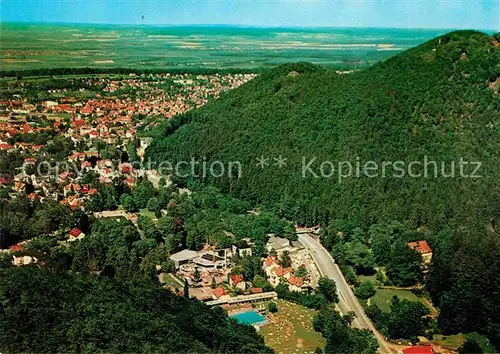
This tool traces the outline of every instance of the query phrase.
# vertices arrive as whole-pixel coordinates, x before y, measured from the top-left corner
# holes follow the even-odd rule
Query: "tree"
[[[365,308],[365,312],[367,315],[373,322],[376,328],[387,337],[388,333],[387,327],[389,322],[390,314],[391,313],[383,312],[380,308],[380,307],[375,304],[372,304]]]
[[[160,206],[159,205],[158,199],[155,197],[151,198],[150,198],[147,203],[147,207],[148,211],[150,211],[154,212],[158,210],[159,210]]]
[[[300,267],[293,273],[298,277],[306,277],[308,273],[307,268],[305,267]]]
[[[459,347],[458,352],[460,354],[480,354],[484,353],[483,349],[481,347],[475,340],[469,338]]]
[[[393,283],[399,286],[410,286],[419,283],[423,280],[423,276],[421,268],[422,259],[418,253],[407,246],[406,242],[400,241],[395,244],[391,253],[391,259],[386,274]]]
[[[198,267],[195,267],[193,279],[196,283],[200,281],[200,275]]]
[[[394,296],[391,302],[391,310],[388,323],[387,325],[389,338],[398,339],[402,338],[411,340],[415,340],[419,336],[423,336],[427,321],[425,317],[429,314],[429,310],[426,306],[419,302],[413,302],[405,299],[401,300],[396,296]]]
[[[137,211],[137,209],[134,198],[129,194],[123,194],[120,198],[120,202],[124,209],[129,212],[133,212]]]
[[[133,192],[133,196],[136,204],[138,208],[146,208],[148,202],[153,196],[154,198],[154,188],[151,182],[147,180],[143,180],[138,183],[135,188]]]
[[[86,276],[73,273],[59,273],[47,268],[29,267],[10,267],[0,269],[0,300],[0,349],[1,353],[22,352],[28,353],[41,352],[104,352],[109,353],[128,352],[139,353],[151,351],[157,353],[273,353],[265,344],[262,337],[251,327],[238,325],[221,308],[210,308],[198,301],[191,301],[164,290],[157,281],[152,281],[145,276],[136,277],[132,280],[126,278],[116,281],[104,276]],[[13,326],[12,323],[23,323],[27,326]],[[95,331],[97,323],[101,331]],[[94,329],[88,331],[83,328]]]
[[[269,312],[274,313],[278,312],[278,308],[275,302],[271,302],[268,304],[268,308]]]
[[[289,253],[290,252],[286,250],[284,251],[283,251],[281,256],[280,259],[280,263],[282,267],[286,268],[291,267],[291,258]]]
[[[212,277],[211,286],[212,290],[213,289],[217,288],[217,283],[214,277]]]
[[[100,150],[99,149],[99,154],[102,159],[110,159],[115,160],[118,156],[118,151],[115,146],[107,146]]]
[[[7,188],[5,188],[1,187],[0,190],[0,198],[10,199],[9,198],[9,192]]]
[[[329,302],[333,302],[334,303],[338,302],[338,296],[335,282],[331,279],[325,277],[321,277],[318,282],[318,292],[324,296]]]
[[[162,272],[166,273],[170,273],[175,271],[176,267],[175,266],[175,262],[171,260],[169,260],[161,263]]]
[[[364,281],[366,282],[363,282],[356,288],[355,293],[356,296],[361,299],[368,299],[373,296],[375,295],[376,291],[374,286],[372,282],[368,281]]]
[[[343,245],[343,251],[344,253],[343,257],[346,263],[351,265],[355,268],[357,273],[360,274],[366,272],[372,272],[374,264],[373,256],[370,249],[364,244],[357,240],[352,242],[348,242]]]
[[[9,231],[6,228],[0,227],[0,249],[4,249],[8,248],[13,244],[13,240],[12,239],[9,235]]]
[[[389,229],[384,225],[376,224],[371,226],[369,232],[371,240],[371,247],[373,252],[374,260],[377,265],[387,265],[390,261],[390,252],[392,244],[392,236]]]
[[[189,285],[187,279],[184,279],[184,287],[183,291],[184,297],[189,299],[190,298],[189,291]]]
[[[259,288],[263,288],[265,291],[269,291],[272,290],[272,287],[270,283],[262,276],[258,274],[256,274],[253,279],[252,281],[253,287]]]
[[[355,354],[359,353],[366,354],[376,354],[378,347],[378,343],[374,335],[370,330],[364,329],[361,330],[349,327],[352,319],[341,316],[338,312],[331,307],[323,307],[316,316],[313,321],[313,326],[316,331],[321,332],[323,336],[326,340],[325,353],[334,354]]]

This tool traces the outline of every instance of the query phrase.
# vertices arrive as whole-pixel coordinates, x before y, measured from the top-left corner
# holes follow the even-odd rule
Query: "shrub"
[[[372,282],[368,281],[362,283],[356,288],[355,293],[356,296],[361,299],[368,299],[374,295],[375,295],[376,291],[374,286]]]

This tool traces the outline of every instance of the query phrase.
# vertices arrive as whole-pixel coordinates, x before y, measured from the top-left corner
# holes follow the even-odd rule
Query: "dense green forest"
[[[117,281],[104,277],[73,275],[31,266],[27,267],[0,269],[0,349],[4,352],[81,352],[92,353],[99,351],[114,353],[126,352],[231,353],[272,353],[252,327],[240,325],[229,318],[221,308],[209,308],[200,302],[177,296],[148,280]]]
[[[144,214],[138,217],[138,227],[126,219],[96,219],[80,211],[72,211],[56,202],[31,201],[25,196],[9,201],[0,195],[0,248],[4,249],[19,241],[29,240],[15,256],[30,256],[38,259],[35,265],[14,268],[11,253],[0,252],[0,351],[5,352],[199,352],[254,353],[271,351],[252,327],[238,325],[220,308],[211,309],[197,300],[180,297],[161,287],[157,277],[158,264],[163,272],[173,271],[173,263],[168,257],[174,252],[187,247],[198,249],[206,243],[227,247],[241,242],[242,238],[251,237],[255,258],[241,257],[237,262],[248,281],[258,274],[262,277],[260,262],[270,232],[296,240],[292,224],[266,212],[256,215],[247,213],[248,203],[220,193],[212,187],[181,194],[175,186],[161,187],[156,191],[149,181],[141,181],[133,191],[124,192],[118,183],[108,187],[100,185],[96,197],[89,201],[88,208],[115,207],[120,195],[133,201],[131,208],[146,207],[160,216],[156,222]],[[87,234],[81,241],[67,243],[67,233],[71,227],[78,227]],[[168,216],[159,214],[159,207],[168,209]]]
[[[248,247],[245,238],[252,240],[252,255],[234,257],[231,274],[243,274],[245,280],[268,290],[274,290],[266,279],[261,263],[267,252],[265,246],[270,233],[296,240],[297,236],[291,223],[263,210],[256,213],[247,213],[250,204],[207,187],[181,194],[175,186],[160,186],[157,192],[149,181],[140,181],[133,191],[124,191],[118,182],[112,186],[98,186],[99,193],[85,206],[91,210],[116,207],[117,199],[130,199],[124,206],[133,210],[144,206],[159,217],[155,222],[147,215],[138,215],[137,226],[125,219],[94,218],[80,211],[73,211],[55,202],[40,203],[21,196],[10,201],[0,195],[0,248],[4,249],[21,240],[27,241],[13,256],[29,256],[37,258],[36,264],[19,267],[12,266],[12,253],[0,252],[0,350],[6,352],[125,352],[262,353],[271,352],[252,327],[239,325],[228,317],[222,308],[209,308],[196,299],[188,300],[189,288],[187,283],[182,297],[160,287],[158,272],[171,272],[174,267],[169,255],[186,247],[197,249],[207,243],[226,248],[233,244]],[[290,292],[287,285],[281,283],[275,289],[279,297],[311,308],[322,309],[322,313],[315,321],[315,328],[324,335],[328,343],[328,352],[342,352],[357,353],[359,348],[367,346],[367,353],[375,353],[378,346],[372,333],[350,328],[351,316],[341,317],[332,307],[338,301],[335,282],[321,277],[317,291],[309,293]],[[81,241],[65,242],[70,227],[78,227],[87,234]],[[284,253],[281,262],[291,262],[290,256]],[[338,333],[334,337],[328,333],[334,327]],[[166,208],[168,214],[162,216],[159,208]]]
[[[500,59],[499,34],[492,36],[472,31],[457,31],[437,38],[363,71],[343,75],[308,64],[285,65],[266,72],[239,88],[223,95],[221,99],[162,124],[153,134],[155,139],[146,156],[156,161],[219,160],[225,162],[240,161],[244,169],[241,178],[207,176],[201,182],[215,185],[233,195],[264,206],[299,224],[329,226],[350,223],[367,235],[362,243],[342,246],[343,253],[347,247],[372,247],[371,227],[378,224],[380,240],[389,247],[389,259],[379,259],[379,263],[390,262],[401,243],[425,238],[435,251],[426,286],[440,310],[439,324],[444,333],[479,331],[488,335],[496,346],[500,346],[500,284],[498,277],[500,270],[500,156],[499,152],[500,114]],[[422,170],[426,160],[429,173],[415,176],[390,172],[371,178],[365,175],[339,178],[338,169],[329,178],[319,175],[322,161],[350,161],[352,165],[373,161],[380,165],[385,161],[420,162]],[[260,156],[270,157],[270,164],[279,154],[287,159],[287,168],[270,167],[262,169],[255,165]],[[401,284],[422,280],[412,276],[411,270],[403,273],[393,269]],[[396,220],[411,232],[389,234],[392,222]],[[315,158],[311,168],[319,177],[308,172],[302,176],[303,159],[307,162]],[[460,161],[482,163],[472,178],[476,164],[460,165]],[[456,175],[449,176],[453,161]],[[190,176],[183,182],[189,184],[196,177]]]

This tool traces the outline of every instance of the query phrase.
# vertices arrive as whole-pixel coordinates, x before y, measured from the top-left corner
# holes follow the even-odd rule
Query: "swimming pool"
[[[251,325],[258,324],[263,324],[266,322],[266,318],[264,317],[256,311],[252,310],[248,311],[246,311],[235,314],[230,316],[230,317],[235,319],[238,323],[243,324],[247,324]]]

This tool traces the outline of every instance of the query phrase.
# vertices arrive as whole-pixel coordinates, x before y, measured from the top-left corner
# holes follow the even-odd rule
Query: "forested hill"
[[[252,327],[240,325],[228,318],[226,312],[219,308],[210,308],[200,302],[177,296],[161,288],[158,284],[137,278],[133,280],[113,280],[105,277],[85,276],[76,274],[58,273],[48,269],[27,266],[0,269],[0,349],[7,353],[93,353],[97,352],[118,353],[272,353]]]
[[[156,132],[157,138],[146,154],[156,161],[175,161],[206,158],[210,161],[241,161],[243,165],[243,178],[206,178],[205,182],[214,184],[241,197],[279,209],[284,216],[306,224],[326,223],[333,219],[357,219],[366,225],[386,219],[408,221],[413,227],[428,226],[434,229],[457,223],[469,225],[479,220],[481,229],[499,215],[500,192],[497,181],[500,176],[499,166],[500,98],[498,94],[500,70],[500,48],[495,37],[472,31],[458,31],[443,36],[396,56],[365,71],[343,75],[308,64],[285,65],[271,70],[201,109],[164,123]],[[426,154],[428,161],[437,161],[437,172],[441,175],[441,162],[445,163],[445,173],[449,173],[453,161],[458,177],[460,157],[469,162],[481,161],[480,178],[433,178],[434,165],[430,165],[428,178],[395,177],[389,168],[385,178],[379,177],[343,178],[339,184],[337,172],[330,178],[316,178],[309,173],[302,177],[302,158],[307,162],[316,157],[311,169],[317,174],[322,161],[351,161],[352,165],[372,160],[380,164],[385,161],[423,162]],[[287,168],[255,168],[256,158],[262,155],[272,158],[281,155],[287,158]],[[463,170],[467,174],[472,174],[474,167],[470,165]]]
[[[360,228],[368,237],[364,243],[381,242],[387,245],[386,252],[395,254],[397,241],[404,242],[426,239],[433,249],[433,259],[426,286],[440,312],[439,325],[444,334],[477,331],[485,334],[500,348],[500,280],[500,184],[500,34],[493,36],[471,31],[459,31],[442,36],[361,72],[343,75],[308,64],[285,65],[266,72],[248,83],[200,109],[166,122],[157,129],[154,143],[147,151],[147,156],[156,161],[189,161],[192,157],[198,160],[242,161],[243,173],[241,178],[206,178],[203,182],[216,185],[237,196],[274,209],[283,216],[303,224],[320,224],[334,230],[331,243],[337,242],[339,231],[346,236],[342,224]],[[312,169],[317,175],[322,161],[349,161],[353,164],[366,162],[401,161],[407,166],[414,161],[423,163],[425,155],[428,161],[437,161],[438,176],[434,179],[434,166],[430,163],[427,176],[396,178],[401,175],[389,169],[385,176],[370,178],[364,176],[345,178],[339,182],[337,172],[330,178],[315,178],[309,172],[304,179],[301,174],[302,158],[307,163],[315,157]],[[392,233],[371,234],[368,229],[390,230],[390,220],[400,221],[416,232],[395,237]],[[256,159],[262,155],[271,159],[266,162],[274,164],[273,157],[287,157],[287,167],[256,168]],[[480,178],[460,177],[473,174],[475,165],[464,165],[460,174],[460,159],[464,162],[481,162]],[[445,163],[445,174],[450,175],[451,162],[455,163],[455,177],[443,177],[440,162]]]

